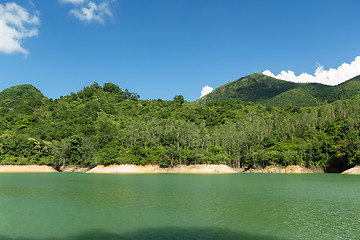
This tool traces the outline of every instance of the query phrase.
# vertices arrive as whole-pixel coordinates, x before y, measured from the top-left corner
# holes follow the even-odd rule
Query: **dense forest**
[[[143,165],[148,164],[159,164],[165,166],[181,164],[227,164],[234,167],[249,167],[298,164],[304,166],[321,166],[330,171],[338,171],[360,163],[360,114],[359,97],[324,104],[314,107],[296,107],[289,105],[282,107],[267,106],[233,99],[221,101],[208,101],[204,104],[184,101],[183,95],[175,96],[173,101],[155,100],[140,100],[137,94],[122,90],[111,82],[101,86],[95,83],[80,91],[58,99],[49,99],[43,96],[40,91],[30,85],[19,85],[0,92],[0,164],[44,164],[53,166],[58,168],[63,165],[74,166],[94,166],[98,164],[120,164],[131,163]]]

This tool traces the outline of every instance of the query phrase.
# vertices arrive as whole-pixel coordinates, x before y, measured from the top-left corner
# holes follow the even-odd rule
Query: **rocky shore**
[[[296,165],[290,165],[285,167],[281,166],[268,166],[264,168],[259,168],[249,169],[245,172],[254,173],[292,173],[296,174],[305,173],[324,173],[324,169],[319,167],[315,167],[307,168],[302,166]]]
[[[62,172],[86,172],[90,170],[92,168],[88,167],[81,167],[71,166],[67,166],[63,167],[63,166],[58,169]]]

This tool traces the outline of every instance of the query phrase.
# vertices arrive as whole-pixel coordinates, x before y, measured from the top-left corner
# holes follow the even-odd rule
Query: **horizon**
[[[187,101],[192,101],[226,83],[257,72],[283,80],[295,82],[314,82],[329,85],[336,85],[360,74],[359,44],[357,40],[360,34],[356,30],[356,10],[360,3],[352,0],[342,1],[327,1],[325,5],[318,1],[304,1],[290,4],[285,1],[279,0],[276,4],[261,0],[251,2],[230,0],[226,1],[185,0],[180,2],[160,0],[139,1],[101,0],[81,0],[31,1],[7,0],[0,3],[0,63],[2,74],[0,90],[23,84],[31,84],[42,92],[46,97],[55,99],[79,91],[84,87],[96,82],[102,85],[107,82],[111,82],[123,89],[138,93],[142,99],[157,99],[172,100],[175,95],[183,95]]]

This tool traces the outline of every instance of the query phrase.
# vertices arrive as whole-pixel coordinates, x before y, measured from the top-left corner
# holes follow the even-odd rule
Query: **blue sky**
[[[112,82],[124,89],[140,94],[141,99],[172,99],[175,95],[182,94],[188,102],[198,99],[202,89],[206,84],[215,88],[225,83],[252,73],[268,70],[267,74],[294,81],[328,81],[332,85],[360,72],[360,41],[359,14],[360,0],[344,0],[340,1],[324,0],[301,1],[263,0],[116,0],[11,0],[0,2],[0,90],[16,85],[28,83],[33,85],[43,92],[47,97],[56,98],[78,91],[94,82],[101,84]],[[303,73],[313,74],[317,70],[317,75],[302,75],[301,79],[297,76]]]

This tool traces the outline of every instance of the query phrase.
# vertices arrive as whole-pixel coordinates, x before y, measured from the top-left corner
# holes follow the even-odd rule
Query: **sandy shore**
[[[256,169],[250,169],[247,171],[245,172],[256,173],[298,173],[296,174],[305,173],[324,173],[324,170],[321,168],[315,168],[317,167],[311,168],[307,168],[302,166],[296,165],[288,165],[290,166],[282,167],[272,166],[268,166],[264,168]]]
[[[356,166],[345,171],[340,174],[360,174],[360,165],[359,165],[357,166]]]
[[[134,165],[113,165],[107,166],[99,165],[94,168],[88,171],[87,173],[181,173],[204,174],[217,174],[232,173],[236,173],[237,171],[225,165],[193,165],[187,166],[183,165],[171,168],[160,168],[159,166],[155,165],[140,166]]]
[[[131,164],[125,165],[113,165],[107,166],[99,165],[89,170],[88,168],[67,167],[59,169],[64,172],[76,172],[99,173],[121,173],[125,174],[146,173],[179,173],[202,174],[223,174],[243,172],[254,173],[324,173],[323,169],[319,168],[307,168],[296,165],[292,165],[285,167],[268,166],[264,168],[252,169],[245,171],[241,168],[237,169],[232,168],[226,165],[207,165],[203,164],[193,165],[184,165],[168,168],[161,168],[157,165],[140,166]],[[41,165],[0,165],[0,173],[4,172],[15,173],[26,173],[57,172],[55,169],[49,166]],[[360,174],[360,166],[357,166],[342,173],[344,174]]]
[[[33,173],[52,172],[57,172],[55,169],[49,166],[43,165],[39,166],[41,165],[0,165],[0,173],[5,173],[3,172],[10,173]]]
[[[308,168],[296,165],[292,165],[285,167],[268,166],[264,168],[254,169],[250,169],[246,171],[243,169],[235,169],[230,167],[226,165],[207,165],[203,164],[197,165],[191,165],[189,166],[183,165],[170,168],[160,168],[159,166],[155,165],[140,166],[128,164],[129,165],[113,165],[107,166],[99,165],[92,169],[86,173],[175,173],[210,174],[217,174],[236,173],[240,172],[257,173],[320,173],[324,173],[323,168]]]

